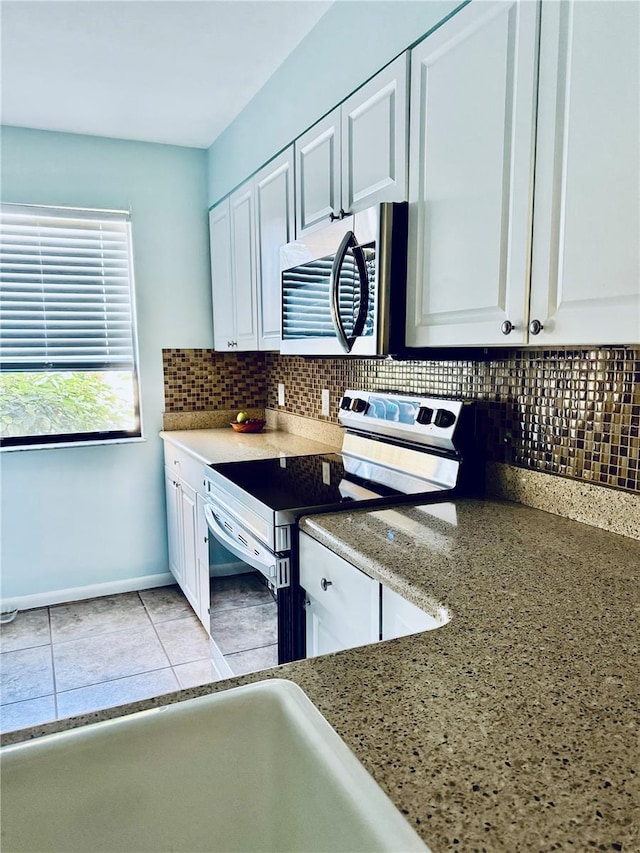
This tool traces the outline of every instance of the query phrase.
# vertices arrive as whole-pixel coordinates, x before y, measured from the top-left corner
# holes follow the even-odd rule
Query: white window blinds
[[[0,204],[0,369],[13,371],[134,369],[134,328],[129,214],[125,212],[79,210],[67,208],[44,208],[28,205]]]

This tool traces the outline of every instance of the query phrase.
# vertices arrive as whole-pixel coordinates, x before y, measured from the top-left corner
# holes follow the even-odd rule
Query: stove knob
[[[434,421],[435,426],[442,428],[447,428],[451,426],[455,423],[456,417],[451,411],[444,409],[439,409],[436,414]]]
[[[431,408],[424,406],[419,408],[416,418],[416,422],[422,425],[426,425],[430,424],[433,418],[434,410]]]
[[[342,410],[346,410],[350,409],[352,401],[350,397],[344,396],[341,400],[340,405],[340,409]]]
[[[365,413],[368,408],[368,403],[366,400],[359,398],[355,398],[352,402],[351,406],[351,410],[357,413]]]

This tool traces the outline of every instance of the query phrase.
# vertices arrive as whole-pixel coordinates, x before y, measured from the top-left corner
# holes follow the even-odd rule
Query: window
[[[0,443],[4,446],[23,446],[70,442],[113,440],[141,436],[137,374],[130,217],[127,212],[0,204]]]

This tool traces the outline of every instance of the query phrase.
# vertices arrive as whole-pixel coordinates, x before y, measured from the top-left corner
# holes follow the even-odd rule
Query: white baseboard
[[[0,602],[0,611],[9,612],[16,609],[20,611],[74,601],[103,596],[158,587],[172,584],[176,582],[170,571],[123,580],[51,591],[5,599]]]

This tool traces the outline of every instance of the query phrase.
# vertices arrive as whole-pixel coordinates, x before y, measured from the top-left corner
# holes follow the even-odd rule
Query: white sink
[[[285,680],[269,680],[5,747],[0,751],[2,803],[1,846],[3,853],[46,851],[132,853],[171,851],[242,851],[296,851],[349,851],[429,851],[412,828],[299,687]]]

